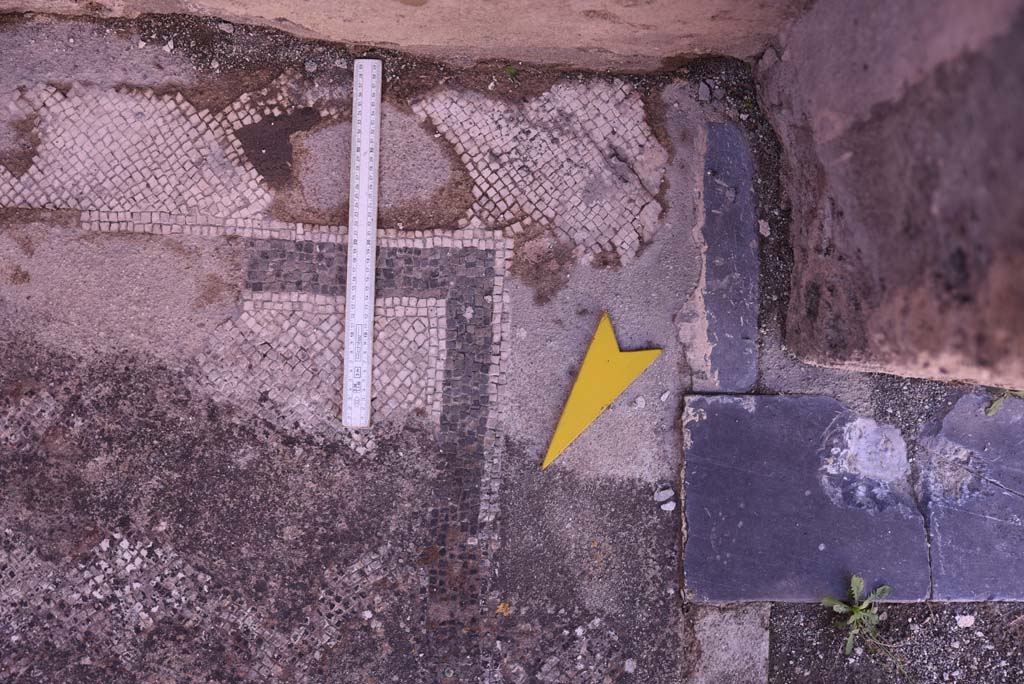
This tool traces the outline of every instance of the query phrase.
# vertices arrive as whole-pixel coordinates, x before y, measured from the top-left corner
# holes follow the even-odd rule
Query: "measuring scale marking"
[[[352,428],[369,428],[372,384],[372,366],[378,186],[381,84],[382,61],[373,59],[356,59],[354,65],[348,237],[342,421],[344,426]]]

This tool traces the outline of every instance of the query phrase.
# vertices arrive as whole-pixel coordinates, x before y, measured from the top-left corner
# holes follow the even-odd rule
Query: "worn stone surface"
[[[999,0],[974,6],[953,0],[898,3],[828,1],[817,4],[780,38],[779,52],[766,51],[759,70],[762,94],[786,152],[787,184],[793,204],[793,275],[786,330],[787,344],[800,356],[816,363],[941,379],[955,378],[1000,386],[1024,386],[1024,364],[1018,345],[1024,333],[1024,292],[1016,282],[1024,260],[1024,203],[1019,188],[1024,131],[1019,121],[1019,104],[1024,98],[1024,74],[1011,66],[1024,60],[1024,5],[1017,0]]]
[[[922,600],[928,597],[930,580],[924,522],[911,496],[906,450],[898,431],[854,414],[834,400],[826,397],[692,396],[686,399],[684,422],[687,539],[684,565],[687,594],[697,601],[720,602],[748,600],[816,601],[827,595],[844,595],[850,574],[862,574],[870,585],[891,584],[894,600]]]
[[[991,417],[985,413],[994,399],[986,395],[972,394],[962,397],[942,421],[938,432],[921,440],[924,495],[931,538],[935,598],[940,600],[1024,600],[1024,451],[1024,400],[1007,397]]]
[[[732,124],[708,123],[703,190],[703,221],[698,239],[703,251],[703,266],[699,288],[680,318],[680,335],[687,348],[687,358],[694,391],[740,393],[752,390],[758,375],[758,239],[752,182],[753,172],[751,155],[743,131]]]

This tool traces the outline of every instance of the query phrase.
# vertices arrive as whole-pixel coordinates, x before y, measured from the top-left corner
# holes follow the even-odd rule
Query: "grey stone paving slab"
[[[893,587],[893,600],[925,600],[929,594],[930,576],[924,521],[911,496],[905,445],[897,429],[857,415],[832,398],[813,396],[689,396],[684,411],[686,547],[684,557],[686,590],[695,602],[774,601],[816,601],[827,595],[842,595],[852,572],[864,576],[870,588],[885,582]]]
[[[985,410],[993,400],[985,395],[973,394],[962,397],[944,419],[938,433],[922,438],[924,485],[931,537],[934,580],[934,598],[941,600],[1024,600],[1024,400],[1007,398],[993,416],[985,416]]]
[[[758,241],[756,214],[752,186],[753,168],[751,156],[743,132],[732,124],[708,124],[704,182],[704,221],[701,232],[704,245],[704,271],[700,292],[684,317],[684,327],[689,329],[690,362],[694,391],[738,393],[751,391],[757,379]]]

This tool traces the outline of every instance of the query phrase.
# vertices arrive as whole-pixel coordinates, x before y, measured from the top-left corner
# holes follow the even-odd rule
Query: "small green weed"
[[[1003,403],[1008,397],[1012,397],[1024,399],[1024,390],[1003,390],[1001,394],[985,409],[985,415],[990,417],[996,414],[1001,407]]]
[[[504,72],[507,77],[514,82],[518,82],[519,70],[515,67],[511,65],[504,66]]]
[[[833,597],[827,597],[821,603],[836,613],[846,616],[836,626],[848,628],[848,634],[845,644],[845,655],[851,655],[857,637],[863,632],[868,638],[876,636],[879,618],[877,602],[887,597],[891,592],[891,587],[887,585],[882,585],[873,590],[862,602],[861,597],[864,591],[864,579],[854,574],[851,578],[849,593],[850,599],[849,604]]]
[[[907,676],[902,664],[895,656],[888,645],[877,639],[877,630],[879,621],[878,604],[890,595],[892,588],[888,585],[880,585],[864,597],[865,584],[862,577],[855,575],[850,578],[849,601],[845,602],[833,597],[824,598],[821,604],[844,617],[835,623],[837,627],[844,628],[848,631],[843,652],[849,657],[859,636],[869,649],[880,652],[892,662],[904,677]]]

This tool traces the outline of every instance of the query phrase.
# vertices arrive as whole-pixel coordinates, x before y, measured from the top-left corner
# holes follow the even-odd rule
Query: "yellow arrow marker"
[[[564,450],[575,439],[659,356],[662,350],[620,351],[609,317],[606,312],[602,316],[562,413],[541,468],[547,468]]]

